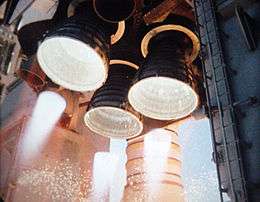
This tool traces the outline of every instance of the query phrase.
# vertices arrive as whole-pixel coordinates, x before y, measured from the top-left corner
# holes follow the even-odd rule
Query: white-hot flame
[[[34,109],[31,117],[22,135],[22,138],[20,144],[20,153],[22,160],[30,160],[36,157],[42,149],[47,142],[49,137],[49,135],[59,119],[66,107],[66,102],[64,98],[58,94],[54,92],[49,91],[45,91],[40,94],[38,98]]]

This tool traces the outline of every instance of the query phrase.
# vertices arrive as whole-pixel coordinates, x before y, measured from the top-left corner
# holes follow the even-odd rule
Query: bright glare
[[[124,188],[126,184],[126,171],[125,164],[127,161],[126,149],[127,145],[127,141],[124,139],[120,139],[110,138],[110,153],[116,154],[118,158],[118,162],[116,168],[115,174],[113,178],[112,185],[110,191],[110,197],[109,201],[114,202],[121,201],[122,197],[123,199]]]
[[[22,160],[30,160],[37,156],[45,144],[47,143],[50,133],[55,126],[60,117],[65,109],[66,105],[66,102],[64,98],[58,94],[50,91],[45,91],[40,94],[37,101],[31,117],[28,123],[22,136],[21,143],[21,156]]]
[[[154,129],[145,135],[144,139],[145,149],[145,154],[147,157],[152,156],[158,158],[156,157],[167,156],[168,154],[168,152],[170,148],[172,138],[170,133],[164,129]]]
[[[166,120],[177,119],[182,118],[190,114],[197,106],[198,102],[198,98],[196,94],[192,88],[187,84],[178,80],[170,78],[164,77],[152,77],[141,80],[131,87],[128,96],[129,101],[135,110],[139,112],[148,117],[161,120]]]
[[[46,40],[40,45],[38,49],[37,56],[39,63],[41,67],[48,77],[58,84],[68,89],[76,91],[87,91],[94,90],[100,87],[105,81],[107,77],[107,68],[99,54],[90,46],[78,40],[66,37],[53,37]]]
[[[168,153],[170,149],[171,143],[171,135],[163,129],[155,129],[145,135],[144,140],[144,151],[145,159],[144,157],[145,163],[145,169],[147,173],[146,176],[146,181],[148,184],[148,188],[151,195],[149,195],[153,198],[152,193],[156,193],[159,191],[160,187],[160,183],[158,183],[161,179],[167,163]]]
[[[140,120],[133,114],[125,110],[120,109],[115,107],[98,107],[90,110],[86,113],[84,119],[85,123],[92,131],[96,133],[107,137],[120,138],[127,138],[139,135],[142,132],[143,126]]]
[[[118,161],[118,157],[115,154],[107,152],[97,152],[94,157],[93,174],[93,184],[94,192],[91,200],[93,201],[106,202],[109,197],[109,195],[113,180],[115,174]]]
[[[201,201],[220,202],[217,177],[216,166],[213,160],[212,162],[212,148],[210,132],[210,124],[207,118],[199,120],[188,120],[181,125],[179,129],[180,139],[180,144],[183,145],[182,150],[182,178],[185,189],[184,189],[187,202],[188,201]],[[226,198],[224,201],[231,201]]]

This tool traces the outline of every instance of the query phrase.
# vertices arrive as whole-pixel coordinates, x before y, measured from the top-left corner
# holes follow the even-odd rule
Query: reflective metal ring
[[[114,59],[110,60],[110,65],[117,64],[123,64],[131,67],[135,69],[139,69],[139,66],[131,62],[124,60],[117,59]]]
[[[114,44],[121,39],[125,31],[125,21],[121,21],[116,24],[118,24],[117,29],[115,33],[111,35],[111,42],[112,46]],[[75,7],[76,9],[77,5],[87,0],[73,0],[70,4],[67,11],[67,16],[69,17],[73,16],[75,12]]]
[[[163,25],[155,28],[149,31],[143,38],[141,44],[141,51],[143,56],[146,57],[148,53],[148,46],[151,39],[158,34],[164,31],[169,31],[171,30],[183,32],[185,34],[191,39],[193,47],[191,52],[189,56],[186,58],[186,62],[191,63],[196,59],[199,53],[200,49],[200,42],[198,37],[189,29],[180,25],[170,24],[166,25]]]

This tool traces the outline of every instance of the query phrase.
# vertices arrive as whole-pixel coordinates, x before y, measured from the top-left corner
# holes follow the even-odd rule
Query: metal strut
[[[201,41],[205,46],[205,50],[208,54],[205,60],[209,60],[206,66],[204,62],[202,62],[207,99],[208,110],[209,108],[208,114],[210,121],[212,135],[213,147],[215,155],[222,152],[224,153],[224,160],[220,162],[220,159],[216,158],[216,164],[219,183],[219,188],[221,201],[223,201],[223,193],[227,192],[232,201],[248,201],[246,190],[245,178],[244,175],[240,149],[240,143],[236,127],[234,108],[227,78],[226,66],[224,60],[219,33],[218,26],[216,20],[214,6],[212,0],[195,0],[194,3],[195,14]],[[217,132],[220,131],[220,137],[222,138],[217,137]],[[225,172],[221,171],[221,166],[224,167]],[[217,72],[222,72],[221,76],[218,76]],[[208,77],[213,78],[208,81]],[[227,116],[229,116],[228,122],[227,120]],[[214,108],[214,111],[210,110]]]

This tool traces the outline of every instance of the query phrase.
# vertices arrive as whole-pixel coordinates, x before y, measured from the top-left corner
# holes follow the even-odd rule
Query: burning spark
[[[23,170],[19,175],[17,182],[17,192],[23,192],[22,196],[25,198],[24,201],[34,201],[38,199],[42,201],[68,201],[66,202],[78,201],[82,202],[84,201],[88,201],[88,195],[92,192],[91,177],[91,171],[81,168],[75,168],[74,162],[71,162],[68,158],[64,161],[47,161],[43,166],[36,168]],[[81,189],[82,185],[84,185],[85,189]]]

